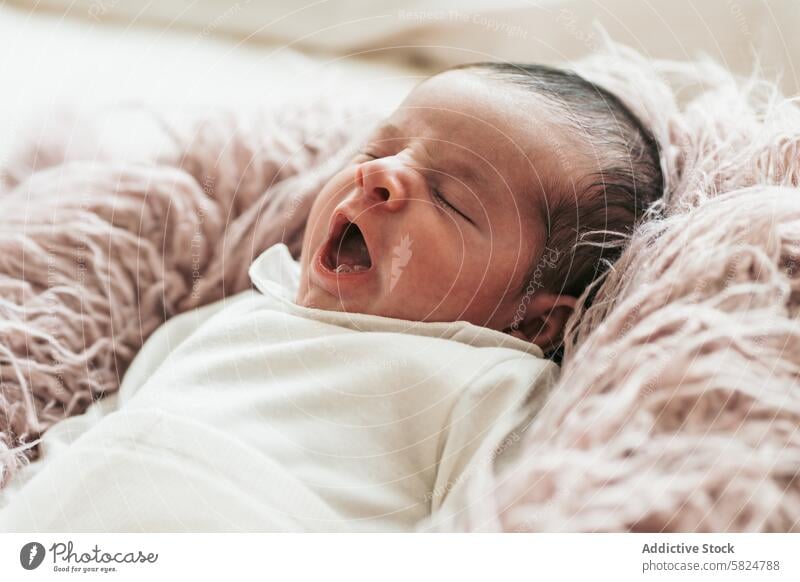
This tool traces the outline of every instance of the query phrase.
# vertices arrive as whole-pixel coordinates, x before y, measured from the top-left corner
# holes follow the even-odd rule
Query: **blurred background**
[[[744,75],[755,69],[768,78],[779,78],[786,94],[798,95],[800,3],[796,0],[673,0],[669,1],[581,0],[372,0],[260,1],[252,0],[13,0],[0,3],[0,77],[3,90],[0,117],[0,157],[6,155],[8,142],[29,115],[40,115],[61,103],[153,102],[157,104],[207,107],[232,104],[266,105],[316,91],[336,97],[355,92],[388,109],[397,104],[410,87],[430,73],[454,64],[482,60],[516,60],[563,64],[603,48],[603,33],[652,57],[691,60],[705,54]]]

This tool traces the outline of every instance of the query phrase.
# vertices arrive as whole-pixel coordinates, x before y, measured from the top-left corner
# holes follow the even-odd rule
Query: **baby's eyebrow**
[[[402,132],[399,127],[392,123],[386,122],[377,128],[374,136],[374,140],[378,141],[386,139],[393,139],[402,136]]]
[[[479,186],[487,186],[488,183],[485,176],[475,168],[474,164],[463,163],[460,161],[453,161],[453,170],[451,174],[461,179],[466,184],[475,184]]]
[[[453,177],[457,178],[467,185],[472,184],[485,187],[489,184],[485,176],[481,172],[477,171],[474,165],[458,160],[453,160],[447,163],[447,167],[440,167],[439,171]],[[377,142],[384,140],[400,139],[404,136],[404,132],[396,125],[390,122],[386,122],[377,128],[373,139]],[[435,166],[432,151],[436,149],[437,143],[428,144],[429,139],[421,138],[422,142],[431,165]]]
[[[438,171],[459,180],[465,185],[469,186],[471,184],[482,187],[487,187],[488,183],[485,176],[475,168],[475,166],[463,160],[456,159],[448,161],[445,165],[440,160]],[[423,140],[425,151],[431,165],[435,170],[437,165],[432,152],[439,144],[434,141],[429,147],[428,140]]]

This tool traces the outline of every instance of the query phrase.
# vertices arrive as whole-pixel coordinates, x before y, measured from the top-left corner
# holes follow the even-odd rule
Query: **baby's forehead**
[[[456,71],[451,71],[429,78],[413,89],[392,117],[399,123],[413,127],[423,125],[435,129],[456,129],[467,126],[472,131],[493,128],[497,131],[503,132],[504,119],[511,113],[503,99],[491,99],[491,90],[487,81],[474,74]]]
[[[506,90],[505,84],[463,71],[449,71],[424,81],[413,90],[399,107],[381,126],[376,134],[381,139],[417,140],[445,165],[450,159],[478,165],[477,170],[501,175],[508,179],[519,177],[525,180],[535,169],[530,166],[535,163],[542,171],[546,163],[547,152],[563,149],[562,145],[557,142],[561,130],[550,128],[540,105],[528,95],[520,95],[520,90]]]
[[[445,171],[458,164],[471,164],[474,171],[493,187],[520,194],[527,199],[532,193],[537,198],[581,181],[586,176],[585,145],[554,113],[551,105],[530,91],[476,73],[456,70],[447,72],[428,79],[416,87],[392,115],[382,124],[377,134],[382,139],[420,142],[432,155],[440,170]]]
[[[432,140],[465,148],[479,156],[491,159],[498,155],[524,158],[536,156],[541,149],[552,149],[562,138],[563,129],[551,123],[552,111],[542,99],[512,85],[471,72],[455,70],[446,72],[427,79],[415,88],[385,123],[403,132],[404,137]]]

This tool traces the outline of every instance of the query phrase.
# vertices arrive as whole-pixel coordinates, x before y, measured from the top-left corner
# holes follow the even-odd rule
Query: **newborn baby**
[[[421,83],[391,117],[379,126],[361,151],[324,186],[311,210],[299,263],[282,244],[266,250],[248,269],[255,289],[171,319],[147,341],[125,376],[117,408],[46,464],[0,514],[0,528],[11,530],[97,531],[314,530],[402,531],[425,525],[480,529],[483,521],[470,502],[470,485],[518,442],[556,380],[558,368],[545,354],[556,351],[577,298],[613,257],[604,237],[629,231],[644,209],[661,194],[659,154],[652,136],[614,96],[573,74],[537,66],[482,64],[450,70]],[[63,431],[81,419],[66,419],[44,437]]]
[[[615,96],[571,73],[533,65],[487,63],[460,67],[430,78],[417,87],[395,113],[378,127],[360,154],[326,185],[311,211],[302,256],[302,272],[297,304],[418,321],[465,321],[534,342],[546,351],[554,349],[578,296],[615,255],[609,248],[615,233],[627,233],[644,209],[661,195],[662,183],[658,149],[653,137]],[[591,231],[602,231],[590,240]]]

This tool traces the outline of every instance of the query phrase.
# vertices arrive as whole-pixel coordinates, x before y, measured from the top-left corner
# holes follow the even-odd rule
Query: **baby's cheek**
[[[480,276],[476,277],[473,254],[466,251],[467,242],[462,242],[460,237],[442,226],[441,221],[435,213],[429,216],[417,214],[413,224],[406,229],[400,228],[394,235],[398,240],[388,247],[387,260],[388,279],[386,300],[394,303],[397,309],[403,309],[407,317],[415,314],[420,317],[428,315],[441,319],[460,314],[480,286]],[[403,306],[396,302],[404,302]]]
[[[464,278],[458,273],[458,264],[454,265],[450,257],[439,256],[421,248],[414,251],[407,264],[403,265],[403,261],[397,256],[393,257],[390,273],[390,281],[388,286],[392,297],[407,302],[409,307],[420,309],[426,307],[431,309],[455,293],[459,293]]]
[[[450,263],[447,267],[439,269],[433,276],[436,282],[432,286],[435,290],[435,297],[430,297],[440,305],[439,309],[445,314],[447,319],[463,319],[465,313],[471,313],[477,303],[482,303],[484,293],[480,273],[475,271],[471,266],[463,263],[454,264]]]
[[[467,268],[466,265],[459,280],[459,289],[463,295],[467,295],[466,301],[471,303],[471,310],[477,315],[481,315],[485,310],[491,312],[510,293],[516,289],[516,285],[518,265],[498,256],[475,256]]]

